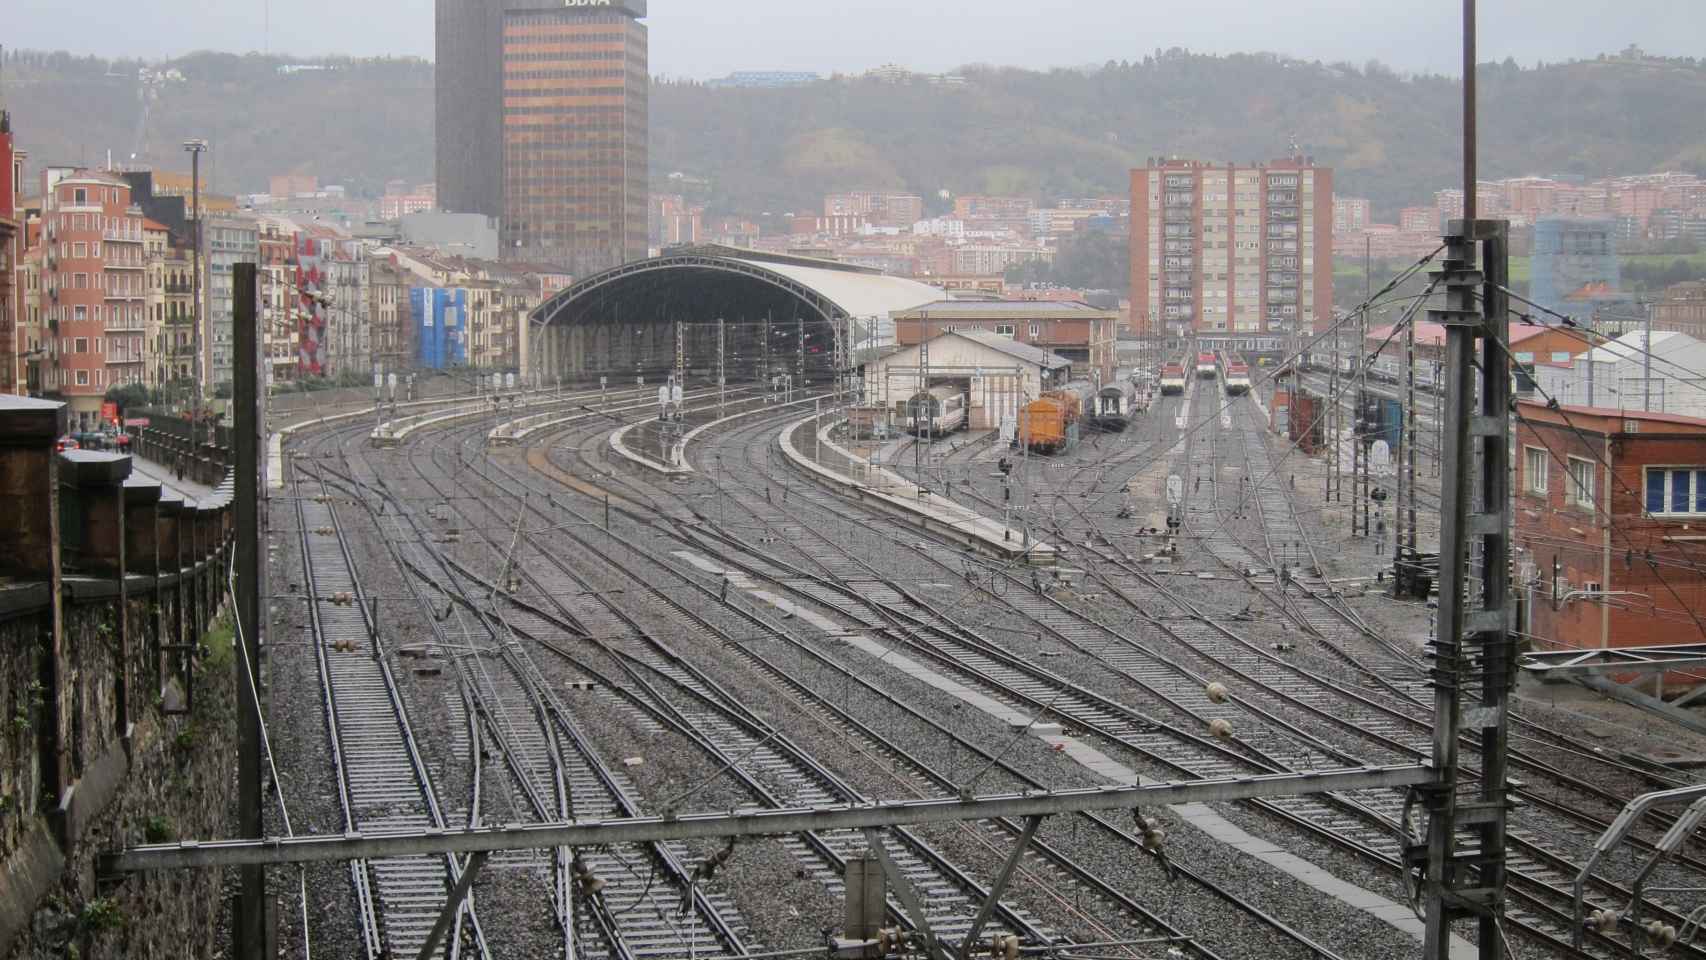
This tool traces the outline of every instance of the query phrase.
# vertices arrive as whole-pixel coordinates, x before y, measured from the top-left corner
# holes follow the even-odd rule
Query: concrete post
[[[118,671],[115,677],[115,730],[121,738],[129,738],[132,704],[127,622],[128,590],[124,577],[126,562],[125,486],[133,464],[127,455],[78,450],[60,454],[62,558],[65,565],[83,575],[116,580],[119,587],[116,629]]]
[[[63,644],[59,494],[59,459],[55,453],[55,441],[67,430],[68,416],[65,403],[0,395],[0,575],[47,583],[51,607],[50,624],[43,634],[44,683],[57,691],[70,673]],[[70,719],[68,702],[56,696],[46,698],[44,722],[38,724],[37,747],[44,793],[61,798],[71,782],[69,743]]]

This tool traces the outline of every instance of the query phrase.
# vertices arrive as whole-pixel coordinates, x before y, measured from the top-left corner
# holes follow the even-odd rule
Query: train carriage
[[[1196,373],[1199,379],[1211,380],[1217,378],[1217,364],[1214,352],[1202,352],[1197,355],[1196,368]]]
[[[1186,388],[1186,380],[1185,367],[1183,363],[1169,363],[1162,366],[1160,381],[1160,392],[1163,396],[1182,395]]]
[[[955,388],[938,386],[916,394],[907,401],[906,428],[913,435],[923,438],[941,437],[964,428],[967,424],[968,404],[966,393]]]
[[[1044,392],[1042,396],[1024,405],[1020,411],[1017,443],[1040,454],[1055,454],[1067,448],[1075,437],[1075,428],[1081,421],[1094,414],[1097,390],[1089,381],[1073,381]]]
[[[1225,391],[1229,396],[1236,396],[1248,393],[1252,385],[1251,373],[1248,364],[1227,354],[1223,379]]]
[[[1128,381],[1121,380],[1101,388],[1093,398],[1093,409],[1089,419],[1090,423],[1099,429],[1112,432],[1123,432],[1133,416],[1137,413],[1136,392]]]

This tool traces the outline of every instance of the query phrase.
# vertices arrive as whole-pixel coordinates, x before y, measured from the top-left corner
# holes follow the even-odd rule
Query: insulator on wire
[[[1223,718],[1216,718],[1209,724],[1209,731],[1216,737],[1220,739],[1230,739],[1233,733],[1233,728],[1231,722]]]
[[[1229,696],[1226,686],[1222,683],[1216,681],[1208,684],[1205,690],[1205,694],[1210,701],[1217,704],[1223,704],[1228,700]]]

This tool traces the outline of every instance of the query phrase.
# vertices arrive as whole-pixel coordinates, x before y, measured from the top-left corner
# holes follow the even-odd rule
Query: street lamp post
[[[192,341],[195,357],[192,367],[191,423],[193,436],[195,415],[199,413],[204,401],[205,373],[203,366],[204,347],[202,329],[205,315],[202,299],[201,261],[203,240],[202,220],[199,203],[199,162],[201,154],[207,149],[207,141],[203,139],[188,139],[183,142],[183,149],[192,156],[192,218],[194,225],[192,260],[192,274],[194,314]]]

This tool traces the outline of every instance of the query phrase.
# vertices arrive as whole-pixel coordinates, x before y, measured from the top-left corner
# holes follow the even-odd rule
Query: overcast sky
[[[1202,52],[1273,51],[1308,59],[1364,61],[1374,57],[1401,71],[1458,72],[1459,5],[1445,0],[1217,0],[1160,3],[1141,0],[650,0],[653,74],[704,79],[746,68],[854,73],[887,62],[935,72],[971,62],[1043,68],[1139,58],[1155,49],[1179,46]],[[433,56],[433,0],[82,0],[68,16],[63,0],[7,0],[6,45],[108,56],[172,57],[197,49],[328,54]],[[1521,64],[1587,57],[1635,43],[1656,54],[1698,55],[1706,34],[1706,3],[1696,0],[1482,0],[1481,61],[1515,58]]]

